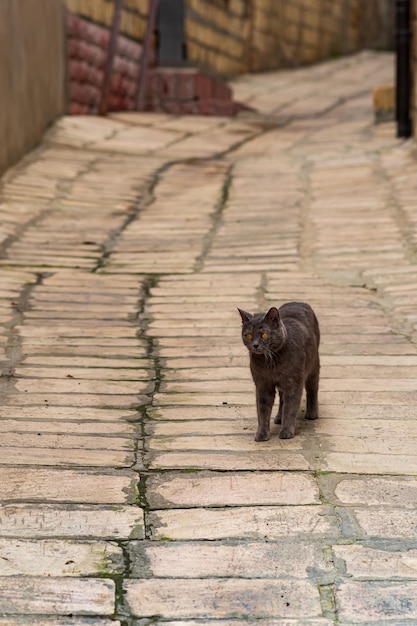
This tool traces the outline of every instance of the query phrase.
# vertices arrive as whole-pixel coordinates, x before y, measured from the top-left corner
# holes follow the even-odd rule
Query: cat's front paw
[[[319,416],[317,411],[307,411],[305,415],[305,419],[311,420],[315,420],[318,419]]]
[[[268,441],[270,437],[270,433],[269,432],[261,431],[257,431],[254,438],[256,442],[267,441]]]
[[[277,424],[281,424],[282,419],[280,414],[278,413],[274,419],[274,423]]]
[[[287,427],[283,428],[282,428],[279,434],[279,438],[284,439],[289,439],[294,437],[295,435],[295,430]]]

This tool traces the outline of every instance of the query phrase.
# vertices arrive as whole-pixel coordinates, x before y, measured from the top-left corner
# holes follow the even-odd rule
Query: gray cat
[[[255,437],[255,441],[267,441],[270,436],[270,419],[277,389],[279,393],[279,410],[274,422],[281,425],[279,438],[286,439],[294,437],[296,421],[304,386],[306,390],[306,419],[314,420],[318,418],[318,394],[320,363],[318,350],[320,339],[318,320],[309,304],[298,302],[289,302],[278,309],[272,306],[267,313],[251,314],[239,309],[242,320],[242,339],[250,354],[250,367],[256,390],[256,398],[258,418],[258,427]]]

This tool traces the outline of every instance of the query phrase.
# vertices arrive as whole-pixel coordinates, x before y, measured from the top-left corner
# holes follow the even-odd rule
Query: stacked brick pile
[[[68,12],[67,25],[67,45],[69,69],[69,113],[74,114],[97,114],[99,105],[110,33],[108,29],[88,21]],[[141,44],[133,41],[120,34],[118,39],[111,80],[109,100],[109,109],[113,111],[130,110],[134,108],[134,100],[139,72],[139,62],[142,50]]]
[[[196,68],[154,68],[150,73],[147,88],[147,101],[146,106],[148,110],[159,111],[174,114],[234,115],[239,108],[239,104],[233,101],[232,90],[225,82]]]
[[[234,115],[240,106],[233,100],[231,90],[225,82],[196,68],[154,68],[155,56],[152,52],[146,90],[146,110],[176,114],[199,114]],[[67,30],[68,38],[67,44],[69,68],[69,113],[74,114],[98,114],[110,33],[108,29],[68,12]],[[140,60],[142,52],[142,45],[119,34],[110,85],[110,93],[108,103],[109,111],[133,110],[135,106],[135,98],[140,70]]]

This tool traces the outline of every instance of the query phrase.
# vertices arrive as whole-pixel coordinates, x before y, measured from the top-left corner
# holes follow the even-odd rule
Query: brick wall
[[[150,66],[147,77],[145,110],[181,114],[185,113],[231,115],[237,113],[238,105],[233,101],[231,89],[225,82],[197,68],[155,68],[155,51],[150,56]],[[97,114],[99,110],[110,33],[109,29],[68,11],[67,18],[68,92],[68,111],[72,114]],[[119,33],[113,65],[108,102],[108,111],[134,110],[140,70],[140,60],[142,52],[142,44]]]
[[[237,108],[227,87],[212,76],[205,74],[203,70],[223,76],[230,76],[245,72],[297,66],[357,50],[366,46],[380,45],[387,31],[388,12],[381,10],[392,4],[390,0],[271,0],[184,0],[185,12],[185,37],[188,69],[161,68],[150,73],[147,89],[147,109],[167,112],[224,113],[233,114]],[[68,11],[68,38],[70,111],[75,114],[98,112],[109,31],[114,11],[114,0],[65,0]],[[139,63],[146,23],[149,0],[124,0],[120,34],[111,85],[109,110],[128,110],[133,108],[139,72]]]
[[[201,0],[185,0],[187,9],[186,28],[188,57],[190,61],[225,75],[231,75],[246,71],[258,71],[276,68],[291,67],[314,62],[333,56],[353,52],[365,47],[387,48],[392,44],[392,0],[290,0]]]
[[[141,41],[144,36],[146,25],[146,21],[148,10],[148,0],[124,0],[120,29],[121,33],[131,38]],[[108,27],[111,25],[114,8],[114,0],[64,0],[68,10],[91,21]]]
[[[68,111],[72,114],[97,114],[99,109],[104,72],[107,56],[107,49],[110,36],[109,28],[104,27],[89,21],[79,16],[68,12],[67,17],[68,92]],[[139,63],[143,45],[119,34],[111,79],[108,105],[110,111],[130,110],[134,108],[134,100],[139,74]]]
[[[186,36],[187,53],[189,62],[222,74],[231,75],[247,71],[250,65],[250,52],[249,45],[252,26],[248,0],[185,0],[186,10],[185,28]]]
[[[62,4],[56,0],[0,0],[0,173],[13,164],[25,153],[35,146],[50,123],[63,112],[64,102],[64,77],[65,67],[64,44],[64,12]]]
[[[314,62],[336,55],[352,52],[365,47],[388,47],[392,38],[393,0],[184,0],[186,43],[189,63],[228,76],[247,71],[257,71],[285,67],[291,67]],[[145,31],[149,0],[124,0],[121,24],[121,33],[132,39],[142,42]],[[65,0],[65,4],[71,12],[103,26],[111,26],[114,4],[113,0]]]

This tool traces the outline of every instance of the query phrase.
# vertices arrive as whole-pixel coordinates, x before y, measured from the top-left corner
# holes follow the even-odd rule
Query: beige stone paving
[[[174,626],[242,626],[254,620],[262,626],[409,625],[417,623],[417,475],[416,379],[417,367],[416,166],[414,144],[397,141],[393,125],[373,126],[370,89],[392,79],[392,56],[383,53],[366,53],[300,70],[241,77],[234,84],[237,98],[258,110],[230,119],[128,113],[102,118],[61,118],[47,134],[41,147],[4,175],[0,190],[0,349],[2,356],[0,432],[0,626],[144,626],[154,623]],[[236,306],[253,312],[293,299],[311,302],[322,328],[320,419],[313,423],[299,419],[294,440],[280,440],[274,425],[270,442],[254,442],[255,402]]]

